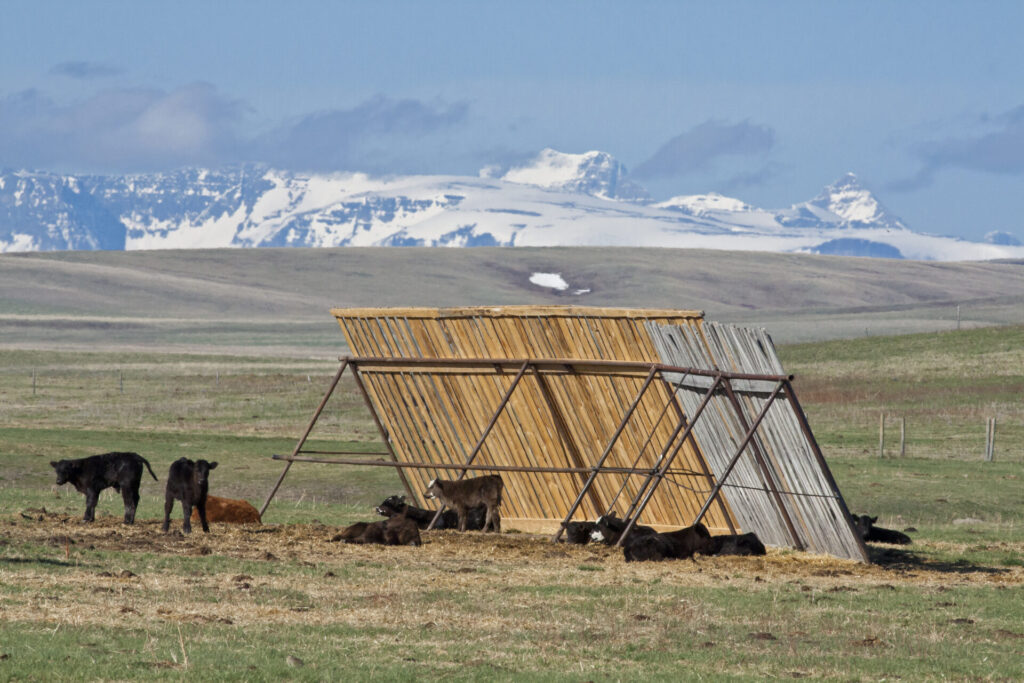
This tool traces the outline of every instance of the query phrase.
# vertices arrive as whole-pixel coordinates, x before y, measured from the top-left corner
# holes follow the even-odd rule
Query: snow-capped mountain
[[[1003,240],[981,243],[912,232],[851,175],[842,178],[812,200],[780,210],[763,209],[717,194],[680,197],[653,204],[642,189],[625,178],[625,169],[609,155],[597,151],[574,155],[545,150],[529,164],[479,176],[411,176],[376,178],[354,173],[309,175],[251,166],[217,170],[190,169],[169,173],[116,176],[70,176],[46,173],[0,172],[0,252],[75,249],[136,249],[290,246],[642,246],[836,254],[938,260],[978,260],[1024,256],[1024,247]]]
[[[626,168],[606,152],[592,151],[582,154],[565,154],[549,148],[541,151],[531,163],[515,167],[505,172],[500,179],[513,183],[523,184],[572,193],[582,193],[604,198],[631,201],[646,201],[651,198],[644,188],[626,179]],[[482,175],[489,175],[486,168]]]

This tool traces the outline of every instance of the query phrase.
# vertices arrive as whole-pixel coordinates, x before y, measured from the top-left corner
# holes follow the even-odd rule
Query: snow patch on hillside
[[[551,273],[535,272],[530,276],[529,281],[533,284],[542,287],[555,289],[561,291],[567,290],[569,286],[559,273]]]

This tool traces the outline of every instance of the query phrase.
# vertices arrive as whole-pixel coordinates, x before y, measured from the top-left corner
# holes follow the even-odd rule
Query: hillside
[[[763,325],[781,342],[948,329],[954,328],[959,304],[964,327],[1024,322],[1024,264],[1014,262],[934,263],[842,257],[692,250],[595,248],[446,249],[336,248],[109,252],[60,252],[0,255],[0,344],[4,347],[106,347],[137,346],[208,350],[226,346],[275,353],[285,348],[334,352],[343,339],[327,310],[333,306],[439,306],[509,304],[560,304],[704,309],[709,319]],[[563,291],[532,283],[534,273],[558,273],[567,286]]]

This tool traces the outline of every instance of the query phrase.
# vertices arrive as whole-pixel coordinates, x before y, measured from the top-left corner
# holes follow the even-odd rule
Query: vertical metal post
[[[996,427],[996,417],[987,419],[986,440],[985,461],[991,462],[994,458],[994,447]]]
[[[492,430],[530,364],[529,361],[525,361],[522,365],[503,397],[487,425],[468,456],[464,464],[468,466],[471,464],[480,451],[487,437]],[[446,506],[442,505],[425,529],[433,529]],[[466,474],[468,470],[462,469],[456,480],[461,480]]]
[[[905,417],[901,417],[900,426],[900,456],[901,458],[905,457],[906,449],[906,426]]]
[[[631,507],[631,513],[627,515],[627,523],[616,545],[621,547],[656,490],[658,485],[648,487],[655,477],[655,472],[651,472],[648,476],[641,488],[640,492],[645,492],[643,501],[638,503],[639,493]],[[722,380],[722,375],[718,374],[706,393],[682,435],[681,444],[685,442]],[[659,484],[674,459],[680,449],[676,448],[660,467],[657,473]],[[670,446],[678,432],[675,432],[669,442]],[[713,494],[717,494],[716,490]]]
[[[885,419],[884,413],[880,413],[879,426],[879,446],[878,457],[883,459],[884,455],[884,435]]]
[[[562,522],[558,530],[551,540],[557,542],[587,493],[617,441],[657,373],[657,367],[652,367],[635,398],[628,408],[597,462],[593,467],[591,473]]]
[[[337,385],[344,371],[348,365],[348,359],[342,361],[341,365],[323,398],[314,413],[303,434],[296,444],[290,457],[294,458],[301,449],[320,416]],[[259,512],[260,516],[262,517],[284,479],[292,464],[293,460],[288,460],[280,476],[265,501]]]

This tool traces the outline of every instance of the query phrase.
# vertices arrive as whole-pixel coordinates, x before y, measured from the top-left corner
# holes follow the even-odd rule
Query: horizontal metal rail
[[[295,454],[320,455],[338,455],[343,456],[347,455],[356,456],[386,456],[391,455],[387,452],[375,451],[338,451],[301,449]]]
[[[476,465],[416,462],[409,463],[380,460],[364,460],[302,457],[274,454],[271,459],[287,461],[366,466],[380,466],[396,468],[491,471],[496,472],[562,473],[579,474],[599,473],[610,474],[650,474],[652,469],[613,467],[558,467],[491,465]],[[675,469],[668,472],[676,476],[704,476],[700,472],[681,469]]]
[[[567,374],[607,373],[616,370],[630,370],[636,372],[655,370],[660,372],[679,373],[710,377],[721,377],[726,379],[771,381],[776,382],[794,380],[794,375],[744,373],[694,368],[642,361],[617,361],[589,359],[519,359],[477,358],[442,358],[359,356],[341,356],[339,360],[361,366],[371,365],[419,366],[429,368],[449,367],[460,368],[494,368],[500,372],[517,370],[525,364],[538,369]]]

